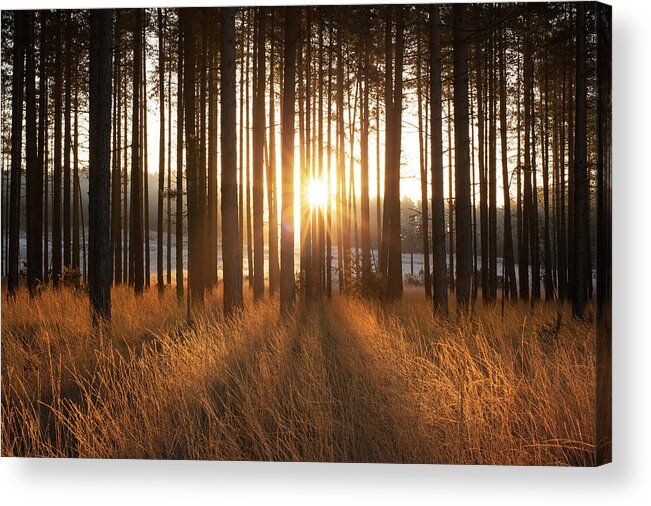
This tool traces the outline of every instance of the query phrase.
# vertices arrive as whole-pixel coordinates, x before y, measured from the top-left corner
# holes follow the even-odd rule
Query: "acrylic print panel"
[[[600,3],[572,3],[319,6],[22,11],[2,11],[2,143],[2,452],[3,456],[593,466],[610,462],[611,230],[611,8]]]

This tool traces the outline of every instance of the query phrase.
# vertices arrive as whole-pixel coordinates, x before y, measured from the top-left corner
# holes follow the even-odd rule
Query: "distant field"
[[[114,289],[112,334],[96,338],[92,331],[86,295],[69,289],[46,291],[32,302],[23,289],[14,302],[2,301],[2,455],[7,456],[41,456],[304,461],[462,463],[594,465],[595,338],[592,324],[570,320],[568,310],[559,314],[556,306],[506,305],[503,320],[500,307],[478,305],[475,317],[436,319],[422,293],[408,290],[401,302],[389,306],[342,296],[308,306],[300,305],[288,319],[280,320],[276,299],[255,306],[248,297],[244,313],[227,322],[221,316],[221,293],[210,295],[191,327],[185,322],[185,311],[169,288],[160,299],[153,288],[137,301],[129,288]]]

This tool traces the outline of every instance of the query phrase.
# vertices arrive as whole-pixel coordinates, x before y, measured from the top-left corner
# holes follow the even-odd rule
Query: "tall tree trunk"
[[[263,217],[264,195],[264,165],[263,165],[265,125],[265,27],[266,9],[261,7],[256,10],[256,37],[257,55],[256,75],[254,80],[255,90],[253,108],[253,161],[252,165],[253,215],[254,249],[254,266],[253,270],[254,282],[254,300],[261,300],[264,295],[264,238]]]
[[[199,77],[198,108],[198,118],[197,133],[198,141],[197,164],[197,202],[198,208],[197,215],[199,231],[199,244],[197,248],[197,275],[194,280],[199,284],[200,295],[198,299],[203,299],[203,295],[210,280],[210,267],[211,263],[208,236],[208,226],[210,222],[210,217],[207,211],[207,137],[206,133],[208,97],[207,93],[208,51],[208,21],[206,18],[200,25],[200,50],[197,60]],[[206,15],[206,10],[200,10],[201,15]]]
[[[391,144],[391,158],[387,170],[390,174],[389,180],[391,185],[390,202],[385,201],[385,208],[389,208],[388,216],[389,220],[388,233],[387,283],[386,290],[387,299],[396,299],[402,295],[402,248],[400,220],[400,169],[402,118],[402,84],[404,37],[404,15],[402,7],[398,7],[396,13],[395,75],[392,106],[392,112],[389,133],[392,137]]]
[[[122,83],[124,100],[123,105],[123,161],[122,184],[122,213],[123,225],[122,229],[123,235],[123,284],[133,284],[133,273],[129,247],[130,231],[129,192],[129,170],[128,155],[129,151],[128,130],[128,99],[127,95],[128,79],[128,75],[126,71]],[[115,15],[120,18],[121,11],[117,10]]]
[[[525,301],[529,300],[530,287],[529,284],[529,254],[531,227],[532,194],[531,179],[531,170],[530,125],[531,121],[530,116],[531,88],[529,84],[532,70],[530,40],[526,34],[524,44],[524,61],[523,65],[524,97],[524,164],[522,168],[523,176],[523,186],[522,237],[521,254],[518,259],[520,272],[520,298]],[[527,19],[527,27],[530,25]]]
[[[244,57],[248,52],[248,30],[242,30],[241,41],[242,49],[239,80],[240,85],[239,104],[239,188],[235,187],[238,192],[237,200],[238,208],[238,219],[239,233],[238,237],[240,254],[238,258],[240,262],[239,269],[243,277],[243,249],[244,227],[244,211],[245,187],[244,178],[245,172],[244,135],[244,116],[245,112],[244,103],[244,97],[248,92],[245,87],[244,70],[248,60]],[[222,229],[222,239],[226,231]],[[230,15],[227,10],[223,13]],[[246,19],[242,13],[242,20]],[[223,57],[224,53],[220,53],[220,57]],[[248,109],[245,116],[248,118]],[[222,220],[225,218],[222,212]],[[224,177],[222,174],[222,181]]]
[[[80,229],[80,217],[81,199],[77,197],[81,194],[79,175],[79,130],[78,111],[79,107],[78,92],[78,84],[75,78],[74,117],[73,147],[72,198],[72,268],[80,271],[81,262],[80,261],[80,245],[79,241]]]
[[[251,89],[254,85],[254,80],[250,79],[250,73],[251,46],[253,43],[253,35],[250,33],[254,30],[248,29],[247,34],[246,80],[246,186],[246,224],[247,246],[248,282],[249,289],[253,288],[254,278],[253,270],[254,268],[253,258],[251,200],[251,175],[252,171],[251,166],[251,120],[250,95],[252,94]],[[252,27],[251,19],[254,11],[252,8],[249,12],[247,26]],[[255,67],[256,63],[254,56],[253,64]]]
[[[486,134],[485,129],[486,112],[484,98],[487,92],[484,88],[485,74],[484,69],[489,67],[485,64],[482,49],[484,41],[477,40],[476,51],[478,61],[476,71],[477,101],[478,137],[478,155],[480,198],[480,218],[481,280],[482,298],[485,302],[490,300],[489,271],[490,264],[489,259],[489,240],[488,191],[487,170],[485,162],[486,158],[485,147]]]
[[[36,90],[36,67],[34,26],[35,22],[35,16],[33,10],[26,13],[27,18],[26,69],[25,75],[26,87],[26,121],[25,125],[26,141],[25,145],[26,163],[26,205],[27,251],[27,279],[29,292],[32,297],[36,294],[39,283],[42,282],[42,244],[41,240],[42,230],[42,171],[39,165],[37,137]]]
[[[388,260],[390,215],[390,211],[392,200],[391,194],[393,181],[391,175],[392,168],[393,148],[392,144],[394,137],[391,131],[393,123],[393,78],[392,15],[391,7],[387,5],[386,9],[385,32],[385,149],[385,173],[382,239],[379,257],[380,275],[386,279],[388,275]]]
[[[90,75],[89,98],[90,103],[89,126],[89,194],[93,202],[89,209],[89,250],[91,262],[89,268],[89,294],[95,323],[100,319],[109,320],[111,315],[110,244],[110,161],[111,101],[112,9],[91,10],[90,19],[91,24],[90,49]]]
[[[70,268],[72,263],[71,246],[71,162],[72,134],[71,120],[72,75],[73,55],[71,27],[71,11],[67,11],[66,22],[64,26],[65,40],[65,83],[64,106],[64,150],[63,155],[64,159],[63,174],[63,261],[64,267]]]
[[[585,29],[586,17],[585,4],[577,3],[576,44],[576,109],[575,132],[574,179],[574,219],[573,234],[574,254],[572,258],[574,278],[572,304],[572,312],[574,317],[583,318],[587,299],[587,272],[586,265],[589,253],[589,243],[587,233],[588,211],[587,202],[589,193],[586,154],[586,80],[585,57],[586,34]]]
[[[541,121],[541,145],[543,156],[543,196],[544,218],[544,246],[545,298],[548,302],[554,298],[554,290],[552,278],[552,260],[551,245],[550,222],[549,177],[549,119],[548,96],[549,80],[547,66],[544,72],[544,105],[542,92],[540,97],[542,118]]]
[[[201,260],[202,256],[202,231],[200,209],[200,187],[199,180],[201,171],[197,168],[200,162],[198,154],[197,133],[195,111],[195,71],[196,71],[194,34],[196,27],[198,13],[195,9],[187,10],[181,10],[183,17],[183,27],[184,77],[183,81],[186,158],[188,242],[188,320],[191,320],[193,307],[201,302],[203,297],[203,285]]]
[[[370,120],[369,113],[369,89],[370,81],[369,77],[370,67],[369,61],[370,57],[369,53],[369,49],[366,44],[364,48],[363,61],[361,72],[363,77],[363,91],[361,108],[360,127],[361,165],[360,163],[361,179],[361,193],[360,197],[361,205],[361,246],[362,268],[362,284],[366,291],[369,287],[371,279],[371,248],[370,225],[369,188],[369,124]]]
[[[121,210],[121,148],[122,102],[121,89],[121,25],[118,17],[115,24],[115,47],[113,53],[114,63],[113,61],[114,80],[115,84],[113,93],[115,98],[114,104],[113,149],[114,154],[112,164],[113,169],[111,185],[111,238],[113,265],[112,276],[114,283],[121,284],[123,275],[122,266],[122,234],[121,225],[122,221]]]
[[[449,266],[449,279],[450,291],[455,292],[455,241],[455,207],[454,192],[452,154],[453,150],[452,143],[452,130],[453,126],[452,109],[451,104],[452,100],[451,76],[448,76],[447,95],[447,137],[448,159],[448,244]]]
[[[470,202],[469,130],[468,117],[468,57],[467,44],[468,30],[466,20],[466,5],[456,4],[453,7],[453,41],[454,63],[454,109],[455,131],[455,177],[456,199],[456,216],[457,276],[456,291],[459,308],[463,309],[469,307],[470,299],[470,287],[472,263],[472,229]]]
[[[421,190],[421,228],[424,263],[424,281],[426,298],[431,298],[431,289],[430,268],[429,261],[430,257],[429,250],[429,218],[427,169],[426,164],[426,139],[424,139],[423,116],[423,96],[424,92],[422,84],[422,64],[421,29],[419,29],[417,44],[417,90],[418,112],[419,152],[419,159]]]
[[[207,278],[210,288],[217,286],[218,252],[218,234],[219,230],[218,217],[218,158],[218,95],[217,90],[218,86],[217,77],[217,37],[212,33],[209,38],[208,59],[209,66],[208,75],[208,189],[207,196],[208,208],[207,213],[208,221],[206,230],[207,236],[207,250],[208,254],[207,261]]]
[[[499,78],[500,84],[500,119],[501,141],[502,167],[503,192],[504,204],[504,227],[503,254],[504,270],[506,275],[503,281],[505,290],[513,301],[517,299],[517,282],[515,272],[513,245],[509,170],[508,165],[508,135],[507,112],[507,90],[506,59],[505,44],[504,37],[502,37],[500,47],[500,74]]]
[[[612,296],[612,201],[611,188],[612,168],[611,163],[612,151],[612,89],[612,7],[600,3],[597,7],[596,31],[597,35],[597,135],[597,165],[596,169],[597,181],[597,273],[596,314],[597,336],[596,359],[597,368],[596,379],[596,405],[600,406],[596,422],[597,463],[611,462],[612,456],[612,406],[612,316],[611,312]]]
[[[158,186],[157,217],[157,282],[159,294],[163,292],[164,285],[163,258],[163,204],[165,185],[165,88],[164,80],[165,76],[165,52],[163,34],[164,27],[162,9],[158,7],[157,11],[158,29],[158,48],[159,98],[159,163]]]
[[[222,8],[220,22],[220,50],[221,108],[221,157],[222,165],[221,178],[222,238],[224,293],[224,313],[230,315],[243,308],[242,273],[242,253],[237,201],[237,163],[236,112],[236,75],[235,52],[235,8]]]
[[[496,82],[496,75],[495,40],[492,32],[489,39],[490,51],[490,60],[488,80],[489,80],[489,87],[488,91],[489,97],[489,114],[490,118],[488,135],[489,139],[488,194],[488,239],[489,266],[488,270],[489,292],[488,300],[495,301],[497,292],[497,185],[496,181],[497,167],[497,156],[496,143],[497,139],[496,116],[496,103],[497,94],[495,80]]]
[[[8,250],[9,262],[7,287],[9,296],[14,296],[19,284],[19,241],[20,219],[21,180],[23,121],[24,70],[25,40],[28,20],[26,12],[14,11],[14,47],[12,77],[12,100],[11,161],[11,174],[9,206],[9,231]]]
[[[268,144],[269,152],[267,171],[267,184],[269,227],[268,231],[269,237],[269,252],[268,256],[269,268],[269,295],[274,296],[280,282],[280,271],[278,255],[278,236],[277,195],[276,181],[277,177],[276,160],[276,142],[275,91],[275,14],[273,10],[271,12],[271,33],[269,66],[270,70],[269,75],[269,140]]]
[[[281,233],[280,299],[281,311],[286,311],[290,309],[294,301],[295,293],[294,270],[294,185],[295,95],[296,44],[298,32],[298,7],[285,7],[284,64],[282,111],[281,160],[282,166]]]
[[[140,161],[140,117],[141,109],[140,104],[141,74],[142,66],[141,62],[142,54],[141,46],[142,28],[142,9],[136,9],[134,13],[133,42],[133,61],[132,116],[131,167],[130,228],[129,253],[135,293],[142,294],[144,286],[143,245],[143,221],[142,214],[143,210],[142,199],[142,167]]]
[[[326,236],[326,294],[329,299],[332,295],[332,232],[333,228],[332,223],[332,141],[332,87],[333,43],[333,28],[331,24],[329,31],[328,38],[328,65],[327,88],[327,143],[326,147],[327,159],[327,174],[326,191],[327,197],[325,205],[326,207],[326,222],[325,226]],[[369,240],[369,250],[370,248],[370,238]]]
[[[443,157],[441,77],[441,29],[440,8],[437,4],[430,6],[429,31],[429,46],[430,68],[429,80],[430,90],[431,151],[432,191],[432,248],[433,266],[432,289],[434,311],[446,315],[448,311],[448,294],[447,283],[445,214]]]
[[[345,291],[351,276],[350,259],[350,230],[348,226],[347,193],[345,185],[345,138],[344,115],[344,60],[342,48],[343,46],[343,30],[339,27],[337,35],[337,102],[336,106],[337,110],[338,152],[337,158],[338,188],[338,227],[341,231],[341,252],[338,258],[339,271],[339,286],[340,292]]]
[[[535,104],[534,81],[534,59],[532,54],[530,61],[531,68],[529,76],[530,96],[529,102],[531,111],[530,116],[530,130],[531,160],[530,164],[531,180],[531,199],[530,226],[532,281],[532,298],[531,296],[532,308],[536,300],[540,300],[540,262],[538,232],[538,198],[537,175],[536,146],[535,123]]]
[[[147,48],[146,39],[146,27],[144,22],[142,28],[142,67],[141,114],[141,129],[142,133],[141,144],[141,172],[143,180],[143,193],[142,202],[144,215],[143,219],[144,227],[143,236],[144,244],[145,266],[144,271],[146,288],[150,286],[151,271],[150,256],[150,240],[149,191],[148,138],[148,104],[147,81],[147,59],[146,52]]]
[[[167,255],[166,270],[166,281],[169,286],[172,282],[172,197],[173,193],[172,184],[172,119],[172,66],[168,64],[168,109],[167,118],[168,122],[167,149],[167,170],[166,211],[167,221],[166,225],[167,229],[167,238],[166,251]]]
[[[38,142],[39,148],[38,161],[41,181],[40,194],[42,222],[39,240],[42,240],[42,282],[48,283],[48,244],[49,240],[48,233],[48,179],[49,153],[48,145],[49,141],[48,130],[48,86],[47,61],[49,56],[48,29],[49,11],[43,9],[40,13],[41,26],[40,41],[39,86],[39,123]]]
[[[183,24],[182,16],[179,16],[178,41],[177,80],[177,112],[176,131],[177,135],[176,158],[176,191],[175,214],[175,237],[176,249],[175,253],[176,279],[176,290],[177,300],[181,301],[184,296],[183,242],[183,170],[184,120],[183,99],[184,95],[183,84],[184,61]]]

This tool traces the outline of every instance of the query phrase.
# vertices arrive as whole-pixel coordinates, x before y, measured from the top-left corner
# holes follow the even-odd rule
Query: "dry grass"
[[[184,323],[184,308],[178,306],[171,289],[161,299],[154,289],[137,300],[127,288],[115,289],[112,336],[93,335],[85,296],[69,290],[47,291],[33,303],[23,290],[15,302],[2,301],[2,454],[21,456],[371,462],[594,465],[594,331],[590,324],[572,322],[566,312],[557,326],[557,307],[509,306],[503,319],[498,308],[478,308],[474,318],[435,319],[422,294],[407,294],[400,303],[380,308],[376,303],[341,297],[309,307],[300,307],[286,320],[279,319],[277,300],[255,306],[247,299],[244,314],[231,321],[221,318],[219,293],[209,297],[205,310],[191,328]]]

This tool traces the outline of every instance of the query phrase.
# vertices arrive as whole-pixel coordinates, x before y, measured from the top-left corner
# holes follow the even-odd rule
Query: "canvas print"
[[[188,8],[8,10],[2,11],[2,202],[1,447],[3,456],[328,462],[596,466],[611,461],[611,7],[595,2],[244,6]]]

